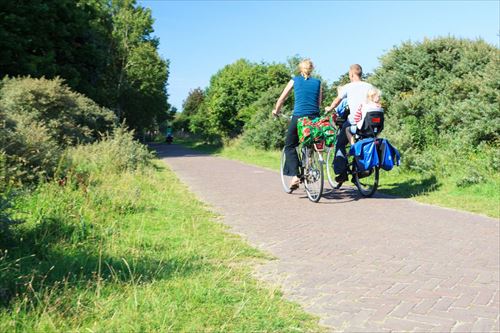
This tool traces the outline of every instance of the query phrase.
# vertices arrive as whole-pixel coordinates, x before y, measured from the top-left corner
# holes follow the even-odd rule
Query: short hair
[[[358,64],[352,64],[349,69],[349,72],[361,78],[363,73],[362,71],[362,67]]]
[[[300,72],[304,77],[306,79],[308,79],[310,76],[314,68],[314,66],[311,60],[309,59],[305,59],[300,62],[298,67]]]

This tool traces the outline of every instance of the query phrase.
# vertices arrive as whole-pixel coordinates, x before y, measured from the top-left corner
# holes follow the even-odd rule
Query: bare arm
[[[329,107],[326,107],[325,110],[326,112],[330,112],[336,107],[339,105],[342,99],[342,98],[339,97],[341,96],[337,96]]]
[[[321,108],[322,101],[323,97],[322,87],[320,85],[320,91],[319,96],[318,107]]]
[[[272,112],[274,116],[275,115],[279,114],[282,107],[284,103],[292,89],[294,84],[294,80],[290,80],[280,96],[277,102],[276,103],[275,108]]]

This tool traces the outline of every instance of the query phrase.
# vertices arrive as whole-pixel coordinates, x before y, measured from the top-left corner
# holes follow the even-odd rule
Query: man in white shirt
[[[349,77],[351,82],[343,87],[340,93],[334,100],[330,106],[325,108],[325,112],[330,112],[345,98],[347,98],[347,104],[349,105],[350,113],[347,120],[344,124],[337,138],[336,148],[335,146],[334,171],[338,176],[335,178],[338,183],[342,183],[348,180],[347,171],[346,147],[348,140],[345,129],[355,123],[354,119],[354,115],[357,109],[358,110],[360,105],[366,102],[368,91],[374,87],[370,84],[361,80],[362,74],[362,67],[358,64],[352,64],[349,69]]]

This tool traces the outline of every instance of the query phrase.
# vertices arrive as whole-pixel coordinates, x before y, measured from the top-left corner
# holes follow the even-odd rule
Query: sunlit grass
[[[19,212],[16,217],[27,222],[16,227],[6,240],[0,258],[0,290],[10,298],[0,309],[0,332],[272,332],[319,331],[317,319],[303,312],[298,305],[284,300],[277,287],[268,286],[253,278],[252,271],[255,262],[269,260],[266,255],[249,246],[238,237],[227,232],[225,226],[217,222],[218,217],[194,197],[170,170],[157,164],[156,169],[149,168],[139,172],[95,176],[87,188],[53,183],[43,185],[34,193],[17,201]]]

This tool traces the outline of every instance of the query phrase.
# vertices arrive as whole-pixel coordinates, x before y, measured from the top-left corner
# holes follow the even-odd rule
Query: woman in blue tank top
[[[288,129],[285,141],[285,146],[286,162],[283,170],[285,175],[294,176],[290,184],[290,190],[294,190],[298,188],[300,183],[299,166],[299,162],[296,148],[299,144],[299,139],[297,129],[297,120],[302,117],[317,118],[320,114],[320,108],[322,97],[321,81],[310,76],[314,68],[312,61],[306,58],[299,65],[300,75],[297,76],[290,80],[279,98],[273,111],[273,115],[278,115],[286,99],[293,88],[295,99],[293,115]]]

